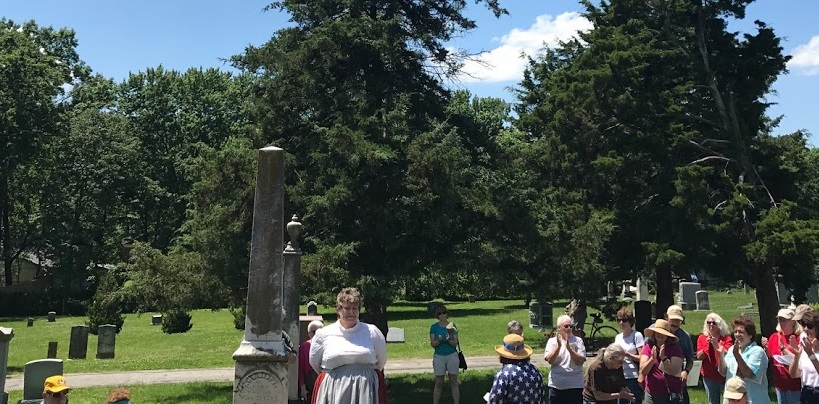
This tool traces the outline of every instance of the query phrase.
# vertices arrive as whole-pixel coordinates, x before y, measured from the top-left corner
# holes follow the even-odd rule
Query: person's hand
[[[709,344],[715,349],[713,350],[717,350],[719,345],[719,339],[712,336],[709,336],[708,338],[709,340]]]
[[[788,340],[789,350],[793,352],[796,350],[799,344],[798,339],[796,335],[791,335]]]
[[[560,334],[559,333],[556,337],[557,347],[558,350],[561,349],[561,348],[563,344],[563,336]]]
[[[764,336],[762,336],[761,339],[761,345],[765,350],[768,346],[768,338]]]
[[[732,348],[734,355],[736,356],[741,354],[740,351],[740,343],[736,341]]]
[[[810,355],[814,354],[814,348],[813,344],[806,339],[802,342],[803,347],[803,351],[806,355],[810,356]]]
[[[684,370],[681,371],[680,376],[681,379],[683,383],[686,383],[688,376],[688,371],[684,369]]]
[[[310,397],[307,396],[307,392],[306,385],[301,385],[300,388],[300,396],[301,396],[303,400],[308,401],[310,400]]]
[[[620,398],[623,399],[630,401],[634,401],[636,399],[635,398],[634,394],[630,392],[626,387],[625,389],[621,390],[620,394]]]
[[[651,348],[651,355],[655,360],[658,359],[658,348],[656,345]]]
[[[658,357],[662,360],[668,359],[667,358],[667,356],[665,354],[665,344],[664,344],[659,347]]]

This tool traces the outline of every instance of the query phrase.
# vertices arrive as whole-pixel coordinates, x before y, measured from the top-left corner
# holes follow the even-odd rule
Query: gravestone
[[[542,328],[542,322],[543,318],[542,313],[542,306],[537,300],[533,299],[529,305],[529,327],[538,329]]]
[[[5,387],[7,370],[10,340],[14,337],[14,331],[10,328],[0,327],[0,404],[7,404],[8,400],[8,395],[5,391]]]
[[[790,290],[781,282],[777,282],[777,290],[778,300],[780,305],[788,305],[791,303],[790,298]]]
[[[647,284],[641,279],[643,278],[638,278],[637,283],[637,289],[635,299],[638,301],[644,300],[647,301],[649,300],[649,293]]]
[[[817,284],[812,284],[806,293],[806,303],[811,304],[815,304],[819,303],[819,288]]]
[[[299,313],[300,309],[301,259],[302,252],[300,247],[299,238],[304,227],[295,213],[286,226],[287,233],[290,239],[285,246],[283,253],[283,270],[282,327],[292,341],[300,340],[300,335]],[[288,367],[288,403],[293,404],[301,404],[298,382],[298,362],[294,356]]]
[[[607,297],[614,297],[615,295],[615,286],[613,281],[608,281],[607,284]]]
[[[47,358],[53,359],[57,357],[58,343],[59,342],[53,341],[49,341],[48,344]]]
[[[542,317],[541,322],[541,329],[547,328],[551,329],[554,328],[553,323],[553,303],[549,302],[541,303],[541,313]]]
[[[389,326],[388,331],[386,338],[386,343],[401,343],[405,342],[405,337],[404,328],[390,327]]]
[[[696,309],[699,310],[706,311],[710,310],[709,296],[708,291],[704,290],[700,290],[695,293],[696,297]]]
[[[235,362],[232,404],[287,403],[289,399],[288,363],[292,355],[285,347],[283,336],[283,311],[282,292],[284,272],[284,150],[276,147],[266,147],[258,150],[258,159],[252,225],[245,328],[242,342],[232,356]]]
[[[320,316],[313,316],[299,315],[299,344],[307,340],[308,332],[308,327],[309,323],[315,320],[322,321],[323,323],[323,318]]]
[[[157,315],[152,315],[151,320],[151,325],[161,325],[162,323],[162,318],[163,318],[161,314]]]
[[[23,386],[23,400],[31,400],[42,399],[42,395],[45,379],[51,376],[63,374],[63,361],[59,359],[43,359],[29,362],[24,365]]]
[[[49,311],[47,315],[47,321],[50,322],[55,322],[56,320],[56,312],[52,311]]]
[[[307,303],[307,315],[310,316],[314,316],[318,315],[318,303],[312,300]]]
[[[620,296],[622,301],[623,300],[628,299],[632,299],[634,296],[634,294],[631,289],[632,289],[631,282],[630,280],[624,280],[622,283],[622,287]]]
[[[86,359],[87,355],[87,351],[89,330],[89,326],[80,325],[71,327],[71,334],[68,358],[71,359]]]
[[[750,294],[750,289],[748,285],[747,284],[743,284],[744,295],[745,294]]]
[[[98,341],[96,359],[113,359],[115,356],[116,330],[116,325],[100,325],[98,328]]]
[[[694,282],[679,282],[679,296],[678,303],[683,310],[690,310],[696,308],[696,292],[701,289],[701,284]]]
[[[643,330],[647,328],[652,325],[652,305],[650,301],[646,300],[638,300],[634,302],[635,330]]]
[[[27,319],[27,327],[33,327],[34,321],[34,319],[30,317],[28,318]]]

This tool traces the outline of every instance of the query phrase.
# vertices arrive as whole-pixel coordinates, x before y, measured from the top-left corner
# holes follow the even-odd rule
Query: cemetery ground
[[[86,317],[59,317],[55,323],[48,323],[44,317],[37,318],[33,327],[26,327],[25,318],[0,320],[0,326],[14,328],[15,336],[9,347],[9,374],[20,374],[26,362],[45,357],[49,340],[59,342],[57,358],[65,360],[65,374],[76,373],[101,373],[117,371],[224,368],[233,366],[232,354],[239,345],[244,331],[234,329],[231,314],[226,310],[215,311],[197,310],[192,313],[193,328],[186,333],[169,335],[162,332],[160,326],[151,326],[151,313],[125,315],[125,325],[117,338],[115,359],[95,360],[97,337],[89,335],[88,360],[67,360],[71,326],[85,324]],[[521,300],[508,301],[447,302],[451,318],[458,326],[461,336],[461,346],[467,356],[495,356],[494,347],[506,333],[505,326],[509,320],[516,319],[528,327],[528,310]],[[428,328],[435,320],[427,310],[427,302],[399,302],[389,307],[390,326],[404,328],[406,343],[388,344],[388,358],[393,359],[416,359],[430,361],[432,351],[428,343]],[[216,382],[145,386],[131,386],[141,403],[174,401],[196,403],[230,403],[231,384]],[[425,402],[431,395],[431,374],[389,375],[390,393],[396,403]],[[753,291],[747,295],[736,289],[729,293],[711,291],[710,299],[712,310],[720,314],[728,321],[742,312],[757,312],[756,308],[737,309],[756,300]],[[470,370],[463,374],[462,393],[465,402],[477,402],[491,384],[493,374],[492,370]],[[72,402],[95,402],[109,387],[75,389]],[[687,320],[684,328],[692,334],[699,334],[707,312],[686,311]],[[525,328],[525,334],[536,355],[542,356],[545,339],[533,329]],[[334,307],[319,307],[319,313],[329,322],[335,319]],[[553,319],[563,312],[565,302],[554,302]],[[22,393],[14,390],[12,398]],[[475,400],[468,398],[474,393]],[[608,325],[617,326],[607,320]]]

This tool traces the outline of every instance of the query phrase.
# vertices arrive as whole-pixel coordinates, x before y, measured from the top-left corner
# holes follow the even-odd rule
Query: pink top
[[[660,370],[659,363],[655,359],[654,364],[649,374],[645,376],[645,390],[653,396],[668,396],[672,393],[682,393],[683,388],[682,384],[682,380],[678,377],[666,374]],[[671,343],[665,345],[665,353],[667,357],[678,357],[684,359],[681,347],[675,343]],[[652,348],[656,343],[654,340],[644,345],[641,355],[652,357]]]

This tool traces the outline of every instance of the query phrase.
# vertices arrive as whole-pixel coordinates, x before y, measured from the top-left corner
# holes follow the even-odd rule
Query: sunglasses
[[[618,317],[617,322],[622,323],[630,322],[629,319],[625,318],[619,318]]]
[[[715,325],[718,323],[714,321],[706,321],[706,324],[709,325]]]
[[[50,392],[48,393],[51,397],[58,398],[67,397],[68,392],[60,392],[56,393]]]
[[[565,328],[567,329],[572,327],[572,325],[570,324],[566,324],[560,327]]]
[[[811,324],[805,323],[804,326],[806,329],[813,329],[815,328],[815,324]]]
[[[448,314],[448,311],[440,311],[442,312],[438,312],[437,315]]]

